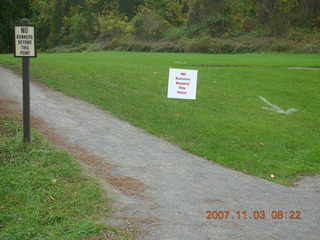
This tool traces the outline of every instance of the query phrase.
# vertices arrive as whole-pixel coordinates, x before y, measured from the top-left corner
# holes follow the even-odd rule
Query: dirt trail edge
[[[109,223],[118,224],[131,220],[140,221],[141,225],[146,231],[140,238],[146,240],[251,240],[320,240],[320,194],[318,186],[311,188],[290,188],[271,183],[267,181],[224,168],[199,157],[195,156],[128,124],[87,103],[64,95],[32,83],[31,90],[32,113],[36,118],[40,118],[60,137],[71,146],[78,146],[96,155],[112,167],[107,170],[112,172],[106,178],[110,184],[116,208],[114,217],[105,220]],[[7,69],[0,67],[0,98],[6,98],[21,103],[21,78]],[[206,219],[207,211],[231,211],[230,215],[227,220]],[[272,220],[271,215],[272,210],[282,210],[286,213],[283,220]],[[120,186],[127,186],[139,189],[139,194],[125,194]],[[253,212],[266,210],[266,220],[254,219]],[[245,221],[243,214],[239,220],[236,211],[247,211],[249,216]],[[290,214],[295,218],[297,213],[289,211],[301,211],[301,220],[290,219]]]

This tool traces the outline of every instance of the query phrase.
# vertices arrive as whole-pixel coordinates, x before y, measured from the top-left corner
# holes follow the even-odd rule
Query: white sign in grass
[[[35,27],[31,25],[23,25],[25,26],[20,25],[16,25],[15,28],[15,56],[18,57],[36,57],[35,36]]]
[[[168,95],[168,98],[183,99],[189,99],[194,100],[196,99],[197,85],[197,80],[198,72],[197,70],[193,70],[177,69],[171,68],[169,71]]]

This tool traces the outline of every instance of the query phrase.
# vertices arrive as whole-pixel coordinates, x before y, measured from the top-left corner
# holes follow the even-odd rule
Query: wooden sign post
[[[23,81],[23,123],[24,135],[23,139],[25,143],[31,143],[30,111],[30,87],[29,64],[29,57],[36,57],[36,43],[35,26],[31,24],[28,19],[22,19],[20,24],[14,26],[14,41],[15,45],[14,50],[14,57],[22,57]]]

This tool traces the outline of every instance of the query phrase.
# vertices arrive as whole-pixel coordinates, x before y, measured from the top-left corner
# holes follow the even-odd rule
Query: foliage
[[[169,23],[159,15],[153,10],[146,7],[142,7],[141,9],[140,7],[138,14],[132,19],[132,23],[134,27],[134,34],[138,39],[153,40],[157,40],[161,39],[164,33],[169,27]]]
[[[167,31],[163,33],[163,38],[166,40],[171,41],[175,41],[183,38],[185,34],[186,30],[185,28],[179,27],[170,27]]]
[[[164,19],[169,23],[174,26],[180,26],[187,22],[188,8],[188,0],[164,0],[160,1],[150,0],[145,0],[145,6],[150,9],[151,9]]]
[[[12,51],[13,47],[12,39],[13,25],[19,23],[20,18],[26,17],[30,14],[29,1],[27,0],[21,0],[17,1],[13,0],[1,0],[0,3],[0,53]]]
[[[119,15],[119,13],[112,11],[108,11],[98,16],[98,21],[97,32],[99,32],[99,39],[110,39],[117,38],[130,34],[133,30],[133,26],[128,22],[128,18],[123,16]]]
[[[228,23],[228,17],[229,17],[227,13],[228,9],[228,5],[222,0],[194,0],[191,5],[187,23],[189,28],[191,29],[190,34],[193,35],[195,34],[198,35],[201,33],[206,33],[212,36],[223,33],[226,31]]]
[[[0,32],[0,51],[7,52],[12,49],[12,41],[11,34],[13,24],[18,21],[21,17],[28,16],[37,27],[38,37],[38,46],[42,49],[52,48],[61,45],[69,45],[73,43],[92,42],[98,41],[108,49],[112,46],[117,47],[125,39],[129,42],[134,38],[140,41],[177,41],[189,38],[191,43],[204,35],[214,38],[230,38],[244,34],[254,34],[258,38],[272,37],[287,39],[292,32],[304,31],[310,33],[320,32],[320,0],[186,0],[21,0],[17,1],[9,0],[1,0],[0,5]],[[314,44],[312,41],[305,44]]]
[[[89,35],[87,23],[84,17],[80,14],[76,14],[70,18],[70,35],[69,33],[70,40],[74,42],[75,43],[79,43],[85,41],[89,39]]]
[[[130,19],[136,15],[137,11],[137,6],[138,6],[144,3],[144,0],[119,0],[119,8],[120,12],[124,13],[126,16]]]

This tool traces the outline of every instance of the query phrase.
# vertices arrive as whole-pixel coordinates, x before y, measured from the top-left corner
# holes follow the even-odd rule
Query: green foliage
[[[213,37],[216,36],[220,36],[226,32],[227,26],[229,24],[228,20],[225,15],[222,14],[218,12],[216,12],[211,15],[206,17],[202,19],[200,23],[196,23],[191,25],[188,27],[187,36],[191,37],[194,36],[198,36],[204,34],[205,34],[209,35]]]
[[[255,1],[251,0],[243,0],[241,1],[231,1],[229,2],[230,16],[230,20],[231,22],[229,31],[234,32],[232,33],[245,32],[251,32],[255,30],[256,21],[257,17],[257,13]]]
[[[21,0],[17,1],[13,0],[1,0],[0,3],[0,53],[6,53],[12,51],[13,47],[12,39],[13,25],[19,23],[20,19],[24,17],[27,17],[32,14],[30,14],[30,7],[29,0]]]
[[[186,0],[165,0],[159,1],[149,0],[145,0],[145,7],[146,7],[153,10],[154,11],[163,18],[169,23],[174,26],[181,26],[186,23],[187,19],[188,11],[188,1]]]
[[[63,17],[63,13],[62,11],[64,7],[63,2],[63,0],[56,0],[51,2],[52,5],[51,6],[52,11],[51,13],[52,15],[50,23],[50,33],[48,37],[48,45],[49,47],[53,47],[61,43],[60,38],[60,31],[62,27]]]
[[[186,52],[190,52],[197,53],[195,52],[204,53],[210,52],[209,51],[212,39],[208,36],[202,36],[202,37],[190,39],[183,41],[183,44]]]
[[[119,38],[127,35],[133,32],[133,26],[128,22],[128,18],[122,16],[118,13],[114,11],[108,11],[98,16],[98,25],[97,32],[99,32],[99,39],[108,39]]]
[[[69,36],[71,41],[72,41],[75,43],[79,43],[85,41],[89,39],[89,35],[88,28],[86,20],[82,15],[78,14],[76,14],[70,18],[70,34]]]
[[[186,33],[186,29],[181,27],[170,27],[165,33],[164,31],[163,37],[165,40],[170,41],[176,41],[183,38],[184,37]]]
[[[170,41],[175,42],[188,38],[196,40],[204,35],[214,38],[229,39],[245,34],[250,34],[260,38],[273,38],[286,39],[294,32],[303,30],[310,34],[320,32],[320,0],[186,0],[29,0],[14,1],[10,0],[1,0],[0,5],[0,29],[0,51],[10,51],[12,44],[11,32],[13,23],[22,17],[27,15],[37,25],[38,45],[41,49],[53,48],[59,45],[69,45],[73,43],[92,42],[98,41],[104,49],[117,48],[125,41],[130,42],[134,38],[140,42],[151,41]],[[316,44],[313,42],[304,42],[308,44]],[[278,48],[284,50],[289,48]]]
[[[136,11],[138,6],[142,4],[143,4],[144,0],[119,0],[119,6],[120,12],[121,12],[125,15],[130,19],[136,15]]]
[[[182,46],[171,42],[167,42],[153,43],[149,41],[148,42],[134,41],[126,41],[128,42],[123,42],[118,45],[115,49],[117,50],[124,51],[145,52],[184,52],[184,50]]]
[[[162,38],[164,33],[169,27],[170,26],[168,22],[159,15],[153,10],[146,7],[142,7],[141,9],[140,7],[138,14],[133,18],[131,22],[132,22],[134,29],[134,34],[138,39],[153,40],[158,40]]]

